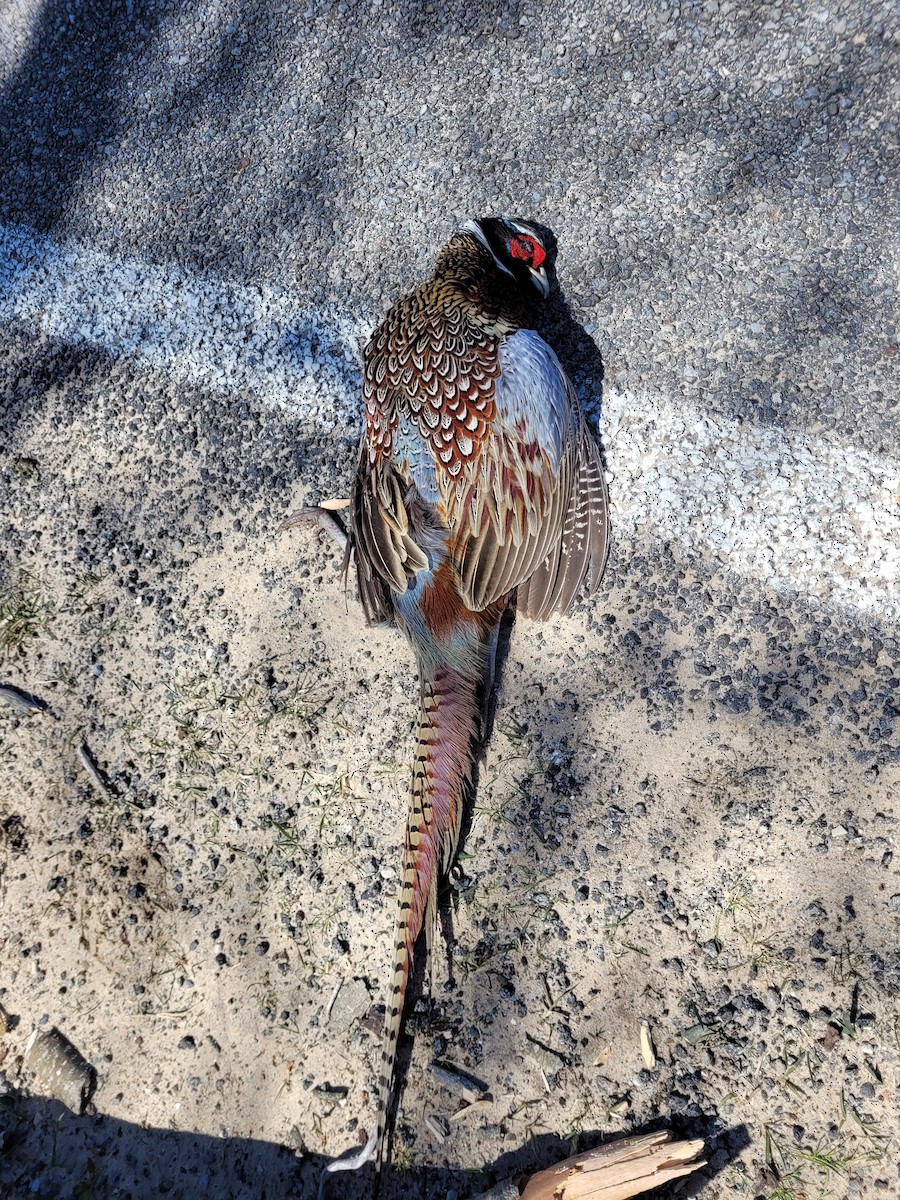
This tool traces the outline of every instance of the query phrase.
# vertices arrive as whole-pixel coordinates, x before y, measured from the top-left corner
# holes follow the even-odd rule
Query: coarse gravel
[[[470,214],[518,213],[553,229],[559,289],[540,320],[603,437],[615,536],[605,589],[563,621],[515,627],[461,871],[451,884],[450,929],[412,1015],[408,1078],[384,1197],[466,1197],[499,1177],[552,1163],[573,1145],[662,1123],[707,1141],[711,1164],[685,1193],[712,1198],[891,1197],[899,1193],[900,882],[896,857],[900,760],[900,457],[897,450],[897,42],[894,6],[876,3],[647,3],[315,4],[13,0],[0,7],[0,601],[34,606],[35,630],[0,662],[0,681],[44,699],[46,713],[0,706],[0,1002],[11,1026],[0,1038],[0,1195],[314,1197],[322,1163],[354,1146],[370,1121],[412,741],[414,668],[395,630],[365,630],[353,591],[345,598],[338,550],[311,531],[277,531],[300,504],[348,492],[358,431],[359,346],[392,300],[427,273],[438,244]],[[21,1074],[18,1059],[32,1026],[58,1025],[97,1070],[94,1111],[76,1119]],[[450,1122],[458,1103],[425,1068],[439,1058],[486,1082],[493,1102]],[[369,1196],[367,1176],[339,1178],[334,1196]],[[658,1062],[641,1059],[640,1022],[650,1025]],[[98,785],[77,755],[84,742],[103,773]]]

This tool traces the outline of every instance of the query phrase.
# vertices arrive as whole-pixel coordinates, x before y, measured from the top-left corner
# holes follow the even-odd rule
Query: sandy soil
[[[279,0],[4,0],[0,5],[0,683],[41,699],[34,714],[0,690],[0,1127],[0,1200],[313,1199],[323,1163],[357,1146],[370,1126],[418,695],[410,652],[394,629],[367,630],[335,549],[317,531],[277,529],[298,505],[348,493],[359,423],[358,346],[462,219],[497,212],[542,221],[558,238],[558,287],[540,320],[602,436],[612,495],[613,549],[604,589],[565,620],[515,626],[461,866],[448,887],[446,929],[411,1007],[403,1105],[382,1200],[466,1200],[497,1178],[556,1162],[573,1147],[658,1125],[707,1140],[709,1167],[671,1200],[893,1200],[900,1195],[900,859],[900,527],[896,8],[881,0],[565,1],[286,3]],[[22,1062],[33,1029],[61,1029],[97,1074],[91,1109],[77,1117]],[[428,1070],[434,1060],[475,1074],[491,1098],[469,1109]],[[333,1181],[329,1200],[371,1197],[372,1174]],[[655,1066],[641,1054],[641,1022],[653,1035]]]
[[[3,594],[31,614],[30,634],[5,659],[2,679],[41,697],[48,710],[31,715],[0,707],[0,999],[14,1025],[0,1043],[8,1093],[0,1109],[7,1148],[0,1165],[8,1195],[314,1195],[320,1164],[365,1136],[389,957],[416,701],[411,656],[394,629],[365,630],[353,589],[344,595],[339,551],[314,530],[276,531],[279,518],[307,494],[303,481],[239,509],[199,488],[205,430],[181,459],[162,447],[154,413],[98,438],[98,413],[77,369],[45,392],[8,473],[10,544]],[[602,595],[563,621],[515,625],[469,836],[447,910],[451,929],[409,1023],[414,1033],[387,1195],[464,1196],[513,1169],[544,1164],[573,1145],[669,1118],[677,1130],[710,1139],[703,1196],[774,1195],[776,1169],[799,1195],[877,1196],[896,1191],[898,1046],[896,763],[867,751],[877,712],[896,682],[882,635],[674,559],[663,544],[618,541]],[[92,1117],[80,1121],[31,1091],[19,1060],[32,1027],[58,1025],[97,1071]],[[472,1071],[493,1098],[452,1120],[463,1104],[427,1072],[435,1059]],[[639,1022],[648,1021],[658,1060],[648,1071],[640,1050]],[[366,1196],[370,1180],[341,1177],[333,1195]],[[78,759],[84,743],[109,784],[102,788]],[[425,1118],[447,1121],[441,1142]]]

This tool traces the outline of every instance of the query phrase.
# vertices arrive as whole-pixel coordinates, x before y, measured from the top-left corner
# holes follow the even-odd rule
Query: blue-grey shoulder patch
[[[559,461],[568,432],[571,408],[566,378],[555,353],[534,330],[520,330],[501,341],[499,355],[502,372],[496,384],[497,419],[513,436],[518,423],[524,421],[526,430],[548,451],[552,449],[555,461]]]

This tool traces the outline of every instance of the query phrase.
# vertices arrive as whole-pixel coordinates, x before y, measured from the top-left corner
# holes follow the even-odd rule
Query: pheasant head
[[[459,295],[488,313],[511,319],[510,329],[520,325],[532,299],[545,299],[551,290],[547,274],[548,253],[543,236],[538,227],[524,221],[498,217],[485,217],[466,221],[439,253],[435,268],[434,282],[447,285]]]
[[[497,217],[486,217],[467,221],[462,227],[461,232],[471,234],[490,254],[497,269],[515,280],[524,291],[534,288],[542,298],[547,298],[550,288],[546,269],[547,251],[542,236],[537,227],[526,221]]]

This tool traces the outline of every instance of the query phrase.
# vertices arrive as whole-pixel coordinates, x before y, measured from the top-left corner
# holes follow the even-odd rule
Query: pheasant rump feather
[[[423,929],[430,934],[439,880],[454,860],[484,724],[484,706],[493,675],[497,635],[506,606],[535,619],[566,611],[579,591],[598,587],[608,551],[607,496],[598,450],[578,410],[573,391],[553,350],[528,326],[531,303],[548,292],[545,245],[537,228],[525,222],[487,218],[468,222],[439,253],[433,277],[396,303],[374,334],[363,357],[365,425],[351,505],[351,537],[361,600],[370,623],[395,618],[414,648],[420,677],[421,715],[404,852],[400,902],[379,1084],[380,1113],[366,1148],[354,1159],[333,1163],[334,1168],[359,1166],[375,1152],[379,1164],[385,1159],[387,1118],[393,1096],[396,1052],[414,947]]]

